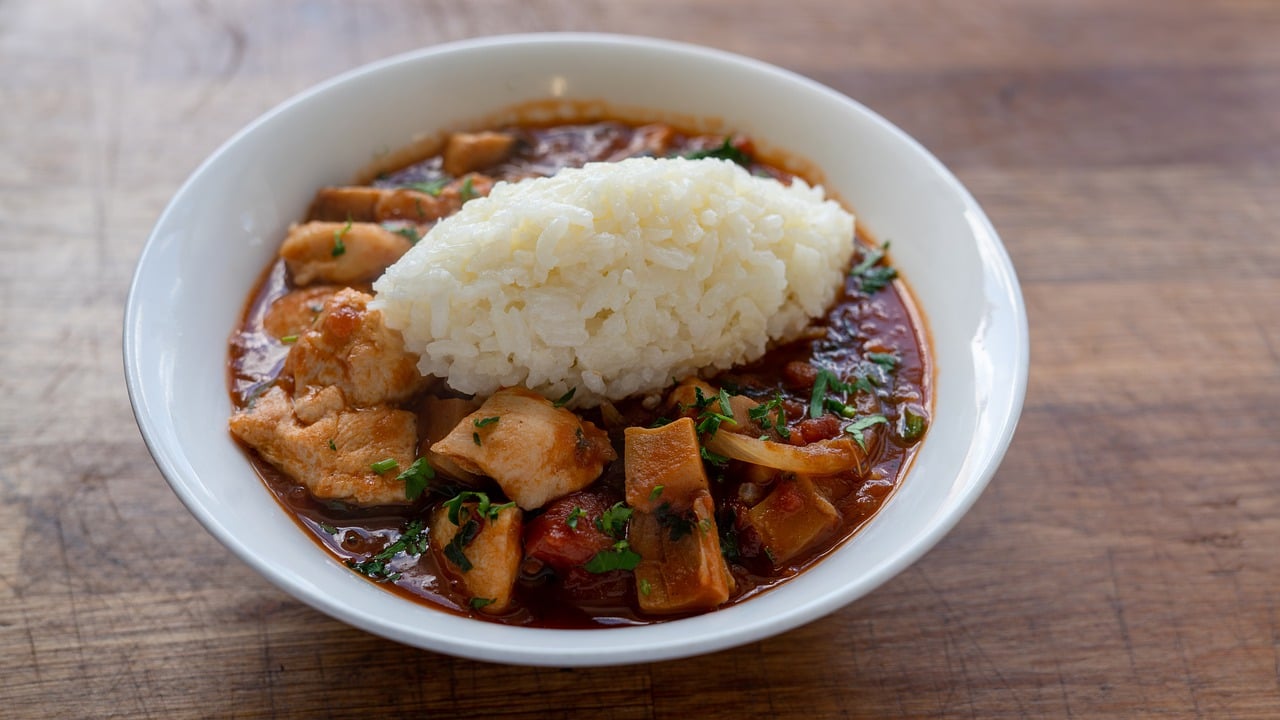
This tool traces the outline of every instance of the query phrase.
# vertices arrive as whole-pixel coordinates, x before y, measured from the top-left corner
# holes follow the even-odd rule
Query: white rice
[[[554,399],[575,388],[574,406],[659,390],[690,374],[713,372],[761,357],[771,341],[789,341],[833,302],[853,252],[854,218],[817,188],[796,179],[789,187],[771,179],[755,177],[730,161],[638,158],[562,171],[553,177],[498,184],[488,197],[469,201],[460,212],[437,225],[374,284],[376,307],[382,310],[388,325],[403,332],[407,349],[419,353],[422,373],[442,377],[457,391],[486,395],[506,386],[524,386]]]

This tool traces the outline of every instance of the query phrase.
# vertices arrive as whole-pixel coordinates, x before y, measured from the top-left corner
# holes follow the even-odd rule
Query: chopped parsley
[[[626,540],[619,540],[610,549],[599,552],[582,566],[588,571],[595,574],[599,574],[617,570],[633,570],[639,563],[642,557],[631,548]]]
[[[715,148],[686,153],[683,157],[687,159],[704,159],[708,158],[729,160],[745,167],[749,166],[753,161],[750,155],[733,145],[731,136],[726,136],[721,145]]]
[[[482,428],[499,422],[501,416],[492,416],[488,417],[473,420],[473,425],[477,428]]]
[[[295,334],[291,335],[287,335],[280,338],[280,342],[286,344],[291,344],[296,343],[299,338],[299,336]]]
[[[460,199],[463,204],[479,196],[473,185],[473,180],[471,177],[467,177],[464,181],[459,190],[459,195]]]
[[[656,500],[662,493],[665,488],[666,487],[660,484],[654,486],[650,492],[648,496],[649,500]]]
[[[842,380],[827,368],[819,368],[815,379],[809,407],[809,416],[815,419],[821,417],[826,406],[827,395],[828,391],[843,393],[847,393],[853,388]]]
[[[482,444],[480,437],[478,432],[473,432],[472,437],[473,441],[476,446],[481,446]]]
[[[421,238],[419,231],[415,228],[411,226],[405,226],[398,228],[392,228],[385,225],[383,227],[389,231],[402,236],[412,244],[416,244]]]
[[[640,579],[638,586],[639,591],[642,595],[646,596],[650,595],[652,589],[650,581],[647,579]]]
[[[882,263],[885,259],[890,243],[886,241],[882,246],[868,250],[862,261],[850,271],[850,276],[857,280],[861,291],[868,294],[873,294],[884,288],[896,278],[898,274],[896,269],[891,266]]]
[[[370,469],[377,474],[381,475],[398,467],[398,461],[393,458],[387,458],[370,464]]]
[[[401,187],[418,191],[437,198],[450,181],[446,178],[440,178],[432,181],[411,183],[401,186]]]
[[[469,605],[472,609],[481,609],[496,602],[496,600],[491,598],[478,597],[470,598]]]
[[[329,439],[328,442],[328,446],[331,451],[336,451],[337,449],[335,441],[333,439]]]
[[[448,519],[455,525],[462,525],[462,519],[463,503],[472,500],[476,502],[475,513],[482,518],[495,521],[501,511],[515,506],[515,502],[509,502],[498,505],[494,505],[486,493],[474,491],[462,491],[442,504],[448,509]]]
[[[359,562],[350,559],[344,562],[350,568],[372,579],[380,581],[394,581],[400,577],[400,573],[390,572],[389,561],[402,552],[409,555],[419,555],[426,550],[428,539],[427,528],[421,520],[413,520],[406,525],[398,539],[370,558]]]
[[[696,521],[696,516],[692,509],[681,512],[673,512],[670,503],[664,503],[655,511],[655,517],[660,526],[668,529],[668,539],[674,542],[691,533]]]
[[[621,537],[633,513],[632,509],[628,507],[622,502],[618,502],[603,512],[595,521],[596,527],[602,532],[616,538]]]
[[[729,458],[709,450],[705,447],[701,447],[700,452],[701,458],[705,461],[717,466],[723,466],[727,464],[729,460]]]
[[[904,441],[913,442],[919,439],[924,433],[927,426],[927,420],[925,415],[907,406],[902,412],[900,422],[900,434]]]
[[[704,397],[700,388],[695,388],[697,401],[695,406],[701,411],[698,416],[695,428],[699,435],[712,436],[717,432],[723,422],[735,423],[728,393],[723,387],[715,398],[709,399]],[[712,403],[718,400],[719,412],[711,408]]]
[[[865,451],[866,447],[863,435],[863,431],[877,424],[885,424],[888,422],[885,416],[877,414],[868,416],[856,421],[845,428],[845,432],[849,433],[860,447]]]
[[[771,430],[784,439],[789,439],[790,433],[787,427],[787,419],[785,410],[782,406],[783,400],[781,393],[776,393],[771,399],[750,409],[748,413],[750,418],[766,430]]]
[[[868,353],[866,357],[871,362],[881,366],[888,371],[894,370],[899,362],[899,358],[894,353]]]
[[[407,500],[415,500],[423,494],[429,485],[429,481],[435,477],[435,472],[426,457],[420,457],[413,462],[409,468],[398,475],[396,479],[405,482],[405,495]]]
[[[571,401],[576,391],[576,387],[571,389],[555,401],[554,400],[553,406],[557,408],[561,408]]]
[[[443,550],[444,556],[464,573],[469,571],[474,567],[463,551],[475,538],[479,534],[480,528],[479,523],[474,519],[468,518],[459,528],[457,532]]]
[[[576,529],[580,518],[586,513],[581,506],[574,506],[567,516],[565,520],[566,525],[571,529]]]
[[[342,255],[346,252],[346,247],[343,238],[352,229],[352,220],[348,219],[343,227],[334,231],[334,243],[331,252],[331,256],[336,258]]]

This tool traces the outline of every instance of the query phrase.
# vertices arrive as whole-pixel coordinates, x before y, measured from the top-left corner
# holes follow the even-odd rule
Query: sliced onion
[[[785,471],[809,475],[827,475],[856,470],[861,473],[865,471],[866,453],[849,437],[839,437],[816,442],[803,446],[795,446],[730,432],[717,432],[703,442],[707,450],[732,459]]]

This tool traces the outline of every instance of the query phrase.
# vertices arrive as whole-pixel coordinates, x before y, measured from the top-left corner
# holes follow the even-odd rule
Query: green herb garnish
[[[649,596],[652,590],[650,581],[647,579],[641,579],[638,584],[638,588],[640,593],[645,596]]]
[[[822,416],[828,391],[843,393],[848,392],[853,388],[843,381],[831,371],[825,368],[819,368],[816,376],[810,401],[809,412],[810,417],[815,419]]]
[[[331,451],[336,451],[337,449],[335,441],[333,439],[329,439],[328,442],[328,446]]]
[[[496,602],[496,600],[491,598],[478,597],[470,598],[469,605],[472,609],[481,609]]]
[[[660,484],[654,486],[648,496],[649,500],[656,500],[662,493],[665,487],[665,486]]]
[[[674,542],[691,533],[696,521],[696,516],[692,509],[679,513],[672,511],[670,503],[664,503],[655,511],[655,517],[659,525],[667,529],[669,540]]]
[[[488,417],[473,420],[473,425],[477,428],[482,428],[499,422],[501,416],[492,416]]]
[[[850,275],[859,281],[859,290],[868,294],[873,294],[884,288],[898,276],[895,268],[880,263],[885,259],[890,243],[886,241],[881,247],[869,249],[861,262],[850,271]]]
[[[629,544],[626,540],[619,540],[610,549],[599,552],[588,561],[583,567],[591,573],[599,574],[617,570],[633,570],[639,563],[642,556],[630,549]]]
[[[715,466],[723,466],[727,464],[729,460],[729,458],[709,450],[705,447],[700,447],[700,455],[703,460],[710,463]]]
[[[721,145],[715,148],[687,153],[682,157],[689,159],[725,159],[746,167],[750,165],[753,161],[749,155],[733,145],[731,136],[726,136]]]
[[[554,400],[553,406],[557,408],[561,408],[571,401],[576,391],[576,387],[571,389],[555,401]]]
[[[919,439],[925,432],[927,425],[927,419],[925,415],[916,412],[909,407],[903,410],[900,420],[900,434],[903,439],[908,442],[913,442]]]
[[[346,252],[346,247],[343,238],[352,229],[352,220],[348,219],[343,227],[334,231],[334,243],[331,252],[331,257],[338,257],[342,255]]]
[[[381,475],[398,467],[398,461],[393,458],[387,458],[370,464],[370,469],[377,474]]]
[[[473,565],[463,551],[475,538],[479,533],[480,527],[477,521],[469,518],[459,529],[452,539],[442,551],[446,558],[460,569],[464,573],[472,569]]]
[[[771,399],[750,409],[747,413],[751,419],[766,429],[770,429],[783,439],[789,439],[790,433],[786,424],[787,420],[785,410],[782,406],[783,400],[781,393],[776,393]]]
[[[448,519],[455,525],[461,525],[463,519],[462,515],[463,503],[473,499],[476,503],[475,513],[482,518],[495,521],[501,511],[515,506],[515,502],[509,502],[494,506],[486,493],[474,491],[463,491],[443,503],[448,510]]]
[[[621,537],[633,513],[632,509],[628,507],[622,502],[618,502],[603,512],[595,521],[596,528],[608,535],[617,538]]]
[[[878,424],[885,424],[888,422],[885,416],[876,414],[865,417],[845,427],[845,432],[850,434],[861,449],[866,450],[865,441],[863,435],[864,430]]]
[[[296,343],[300,336],[296,335],[288,335],[280,337],[280,342],[284,344],[291,344]]]
[[[478,193],[474,190],[473,181],[472,177],[467,177],[464,181],[459,190],[459,196],[462,203],[464,204],[474,198],[478,197]]]
[[[565,523],[571,529],[576,529],[580,518],[586,513],[581,506],[574,506],[566,518]]]
[[[478,432],[473,432],[472,437],[473,441],[476,446],[481,446],[482,444],[480,437]]]
[[[402,236],[412,244],[416,244],[421,238],[419,231],[415,228],[410,226],[405,226],[393,229],[384,225],[383,227],[389,231]]]
[[[448,185],[449,181],[446,177],[426,182],[418,182],[402,185],[401,187],[410,189],[427,194],[434,197],[438,197],[444,188]]]
[[[411,555],[419,555],[427,549],[428,537],[425,524],[418,519],[408,523],[397,540],[372,557],[360,562],[349,560],[345,561],[346,565],[356,571],[378,581],[393,581],[399,578],[401,574],[389,572],[388,563],[393,557],[402,552]]]
[[[405,482],[405,495],[407,500],[415,500],[423,494],[428,486],[430,480],[435,478],[435,472],[426,457],[420,457],[414,461],[408,469],[398,475],[396,479]]]

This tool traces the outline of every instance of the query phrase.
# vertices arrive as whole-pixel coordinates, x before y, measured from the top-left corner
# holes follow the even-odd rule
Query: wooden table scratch
[[[742,0],[385,2],[206,0],[4,0],[0,7],[0,476],[0,673],[0,717],[452,717],[457,718],[1280,717],[1280,142],[1280,4],[1266,0],[869,0]],[[743,647],[683,661],[585,670],[534,669],[475,663],[399,646],[320,615],[268,584],[206,534],[167,488],[134,426],[120,367],[121,317],[133,265],[164,203],[201,160],[242,125],[294,93],[339,72],[410,49],[480,35],[545,30],[626,32],[702,43],[780,64],[858,99],[917,137],[966,182],[1001,232],[1023,283],[1033,339],[1031,380],[1020,426],[1002,468],[970,514],[923,560],[866,597],[806,627]]]

